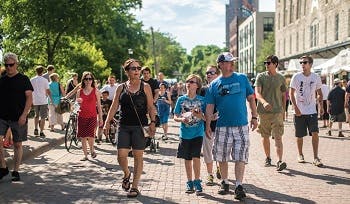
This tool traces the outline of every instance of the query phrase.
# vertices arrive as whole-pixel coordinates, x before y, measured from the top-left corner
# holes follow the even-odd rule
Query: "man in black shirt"
[[[17,68],[18,66],[18,58],[16,54],[12,53],[6,53],[4,56],[4,65],[6,69],[6,75],[0,78],[0,96],[8,98],[5,100],[0,100],[0,180],[9,173],[9,171],[5,162],[3,150],[3,138],[9,127],[12,130],[14,146],[14,169],[12,173],[12,181],[19,181],[20,177],[18,172],[22,157],[23,151],[22,146],[22,142],[27,140],[28,121],[27,117],[32,105],[32,96],[33,88],[28,77],[18,72]]]
[[[344,105],[345,99],[345,92],[341,87],[341,82],[339,79],[335,79],[334,82],[334,88],[329,92],[327,100],[327,110],[329,110],[330,118],[329,126],[328,135],[331,136],[331,130],[333,122],[338,122],[338,128],[339,134],[338,132],[338,137],[345,137],[342,133],[342,123],[346,121],[346,117]]]
[[[143,67],[141,71],[142,77],[142,81],[149,84],[151,87],[153,98],[154,103],[156,103],[157,100],[159,95],[159,85],[158,81],[152,78],[151,77],[151,72],[150,68],[146,66],[147,67]]]

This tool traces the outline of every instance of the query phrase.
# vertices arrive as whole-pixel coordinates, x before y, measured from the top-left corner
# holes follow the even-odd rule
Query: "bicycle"
[[[77,137],[77,121],[78,113],[80,109],[80,104],[77,102],[75,102],[73,106],[73,109],[70,114],[68,122],[66,126],[65,137],[65,147],[68,153],[74,141],[75,146],[78,147],[79,141],[79,140]]]

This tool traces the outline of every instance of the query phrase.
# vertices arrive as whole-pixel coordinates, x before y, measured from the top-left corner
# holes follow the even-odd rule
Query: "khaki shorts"
[[[270,137],[268,136],[276,137],[281,136],[285,133],[284,132],[283,113],[276,113],[272,114],[263,114],[259,115],[259,120],[258,131],[261,135],[263,137]]]

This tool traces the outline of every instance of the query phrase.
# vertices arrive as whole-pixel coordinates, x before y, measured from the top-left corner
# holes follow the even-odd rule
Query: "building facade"
[[[243,22],[239,26],[238,32],[239,40],[238,44],[239,56],[239,69],[238,71],[242,73],[246,73],[249,78],[255,77],[257,73],[256,74],[256,69],[257,55],[262,44],[264,40],[268,37],[269,33],[274,32],[274,22],[275,12],[255,12]]]
[[[339,51],[350,47],[350,0],[276,0],[275,25],[275,44],[276,54],[282,63],[279,64],[286,68],[288,60],[298,58],[304,55],[310,55],[315,58],[329,58],[333,57],[339,53]]]
[[[238,35],[237,37],[238,27],[239,23],[249,16],[256,10],[258,10],[258,0],[229,0],[229,4],[226,4],[226,24],[225,22],[226,29],[226,46],[234,56],[238,56]]]

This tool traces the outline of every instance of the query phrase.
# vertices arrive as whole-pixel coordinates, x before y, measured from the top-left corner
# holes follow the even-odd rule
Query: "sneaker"
[[[221,175],[220,168],[221,167],[217,166],[216,171],[216,175],[217,179],[221,179]]]
[[[194,180],[193,183],[195,190],[196,194],[198,194],[202,192],[203,191],[201,183],[202,181],[198,179],[196,180]]]
[[[194,193],[194,186],[193,181],[187,181],[186,184],[186,193]]]
[[[213,186],[214,184],[213,178],[214,179],[213,175],[209,174],[211,175],[208,175],[206,185],[209,186]]]
[[[13,171],[12,174],[12,181],[20,181],[20,176],[18,172],[17,171]]]
[[[34,135],[39,135],[38,129],[34,129]]]
[[[235,189],[235,194],[234,198],[238,200],[241,200],[246,197],[246,194],[242,185],[238,185]]]
[[[265,167],[268,167],[272,165],[271,162],[271,158],[269,157],[268,156],[265,160]]]
[[[46,135],[42,132],[40,132],[40,137],[46,137]]]
[[[9,174],[9,172],[8,167],[4,168],[0,168],[0,179],[1,179],[5,176]]]
[[[224,180],[223,182],[222,180],[220,188],[218,192],[218,194],[223,195],[225,195],[229,193],[229,184],[226,184]]]
[[[338,137],[343,137],[345,136],[341,133],[343,132],[339,132]]]
[[[328,130],[328,136],[329,136],[333,135],[331,134],[331,130]]]
[[[323,165],[319,158],[315,158],[313,162],[314,165],[318,167],[322,167]]]
[[[276,167],[277,165],[277,171],[281,171],[285,169],[287,166],[287,164],[286,163],[282,161],[278,161]]]
[[[168,139],[167,135],[162,135],[161,139],[162,137],[162,140],[168,140]]]
[[[303,155],[299,155],[298,158],[298,163],[304,163],[305,162],[304,157]]]

